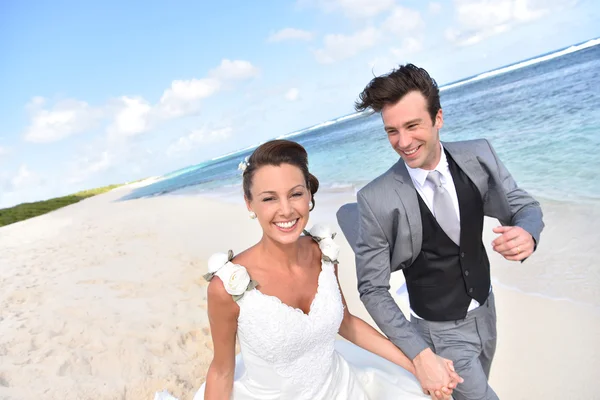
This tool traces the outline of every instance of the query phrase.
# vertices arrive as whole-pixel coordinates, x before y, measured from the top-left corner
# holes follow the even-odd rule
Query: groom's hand
[[[493,229],[493,233],[502,234],[492,242],[493,250],[502,255],[505,259],[513,261],[521,261],[528,257],[533,253],[535,244],[532,236],[526,231],[523,228],[514,226],[500,226]]]
[[[443,358],[437,355],[428,348],[419,353],[414,359],[413,363],[415,367],[415,375],[419,381],[423,389],[435,398],[442,399],[450,395],[457,384],[464,381],[454,370],[452,361]]]

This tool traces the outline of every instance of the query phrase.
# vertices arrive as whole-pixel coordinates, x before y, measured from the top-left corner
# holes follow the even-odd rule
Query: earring
[[[309,201],[308,205],[309,207],[309,211],[311,211],[313,209],[314,205],[312,201]]]
[[[250,219],[256,219],[257,217],[256,213],[252,211],[250,211],[249,214]]]

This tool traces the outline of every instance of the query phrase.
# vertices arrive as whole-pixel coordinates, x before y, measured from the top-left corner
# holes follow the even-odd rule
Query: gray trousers
[[[491,292],[486,302],[479,307],[467,313],[466,319],[440,322],[428,321],[416,318],[411,318],[411,323],[435,353],[444,358],[452,360],[456,371],[465,381],[453,391],[453,398],[457,400],[497,400],[498,396],[488,384],[488,379],[493,357],[495,352],[497,336],[496,331],[496,312],[493,292]]]

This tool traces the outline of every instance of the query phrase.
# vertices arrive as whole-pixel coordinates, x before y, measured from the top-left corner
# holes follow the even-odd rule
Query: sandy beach
[[[232,250],[237,253],[256,242],[261,234],[258,224],[249,219],[243,206],[197,196],[172,195],[125,201],[117,201],[132,189],[126,186],[42,216],[0,228],[0,399],[152,400],[156,391],[167,390],[182,400],[190,399],[203,381],[212,355],[212,347],[206,312],[206,284],[202,278],[208,257],[214,252]],[[587,301],[558,300],[516,290],[497,282],[494,287],[498,311],[498,347],[490,381],[501,399],[600,399],[600,392],[595,386],[600,368],[600,309],[597,287],[585,287]],[[598,254],[598,239],[585,239],[580,250],[571,230],[571,243],[565,243],[562,230],[553,228],[561,214],[548,213],[540,251],[524,264],[509,263],[491,254],[492,270],[508,276],[518,276],[519,270],[544,271],[544,263],[585,250]],[[335,239],[342,246],[340,271],[342,287],[351,311],[372,323],[358,297],[352,251],[341,234]],[[319,200],[310,221],[335,225],[334,210],[346,201],[353,201],[353,194],[339,194],[325,201]],[[597,257],[578,254],[591,270],[598,267]],[[402,273],[393,275],[393,292],[403,283]],[[491,220],[486,225],[486,244],[492,241]],[[398,299],[405,311],[407,304]]]

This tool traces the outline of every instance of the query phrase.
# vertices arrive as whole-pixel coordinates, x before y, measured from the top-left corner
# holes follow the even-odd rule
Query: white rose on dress
[[[321,239],[330,238],[332,237],[332,233],[328,225],[320,224],[316,224],[318,225],[313,226],[311,230],[309,231],[311,236]]]
[[[335,243],[331,237],[326,237],[319,242],[319,246],[323,255],[327,257],[332,262],[337,261],[339,253],[339,246]]]
[[[228,263],[229,259],[228,254],[222,253],[216,253],[211,256],[208,261],[208,273],[210,273],[214,274],[226,264]]]
[[[251,281],[250,277],[246,269],[242,266],[228,262],[224,267],[219,270],[216,274],[222,281],[227,292],[234,296],[242,295],[248,288]]]

